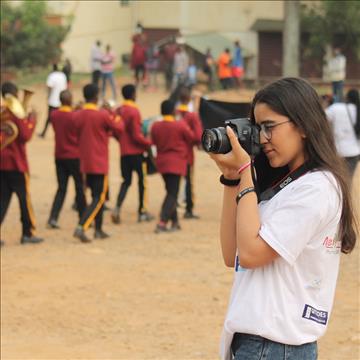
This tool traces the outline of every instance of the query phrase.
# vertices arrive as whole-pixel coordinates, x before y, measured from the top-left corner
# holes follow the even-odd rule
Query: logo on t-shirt
[[[328,317],[328,312],[322,310],[318,310],[307,304],[306,303],[303,312],[302,317],[306,319],[311,320],[323,325],[326,325]]]
[[[327,236],[324,240],[323,242],[323,246],[326,248],[326,252],[328,253],[335,254],[339,253],[341,248],[341,241],[337,240],[335,240]]]

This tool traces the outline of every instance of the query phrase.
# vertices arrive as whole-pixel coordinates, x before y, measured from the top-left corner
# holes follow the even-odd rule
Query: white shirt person
[[[101,47],[101,43],[98,39],[93,45],[91,49],[90,60],[90,65],[92,76],[92,83],[97,85],[98,87],[101,76],[101,70],[103,53]]]
[[[252,163],[250,155],[242,148],[234,131],[227,127],[226,132],[231,144],[231,151],[225,154],[210,154],[223,174],[219,181],[224,185],[223,203],[220,230],[220,241],[225,265],[234,268],[234,281],[224,325],[220,349],[222,359],[257,360],[266,352],[268,358],[280,360],[317,360],[317,341],[325,332],[331,315],[339,266],[340,252],[347,253],[352,251],[356,242],[356,235],[349,186],[349,179],[343,167],[343,161],[337,152],[329,123],[322,108],[319,96],[307,81],[297,78],[283,78],[268,85],[258,91],[253,99],[250,116],[253,126],[259,129],[261,150],[269,166],[269,176],[272,175],[271,197],[256,192],[251,169]],[[281,180],[271,168],[288,169],[288,174]]]
[[[50,123],[50,115],[52,111],[60,107],[61,104],[60,99],[60,94],[62,91],[67,89],[67,80],[66,76],[63,72],[58,70],[58,65],[53,63],[53,70],[48,76],[46,82],[47,87],[48,91],[48,113],[46,121],[43,130],[39,135],[40,137],[44,138],[46,134],[48,127]]]
[[[335,103],[329,106],[325,111],[332,128],[334,136],[336,148],[340,156],[344,157],[349,169],[351,175],[354,174],[360,155],[360,142],[356,135],[356,130],[357,124],[360,120],[360,103],[358,90],[354,89],[350,89],[346,96],[346,103]]]

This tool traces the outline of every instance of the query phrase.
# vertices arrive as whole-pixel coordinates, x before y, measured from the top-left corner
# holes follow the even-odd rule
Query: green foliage
[[[339,46],[344,49],[351,48],[360,59],[360,1],[342,1],[324,0],[317,2],[308,2],[302,6],[301,19],[301,27],[303,32],[309,32],[310,36],[309,42],[306,51],[308,56],[318,58],[322,58],[327,46]]]
[[[65,27],[49,25],[45,19],[47,10],[45,1],[24,1],[18,6],[12,6],[9,1],[1,1],[1,64],[7,67],[22,67],[45,66],[54,61],[58,60],[61,54],[60,44],[64,39],[69,29]]]

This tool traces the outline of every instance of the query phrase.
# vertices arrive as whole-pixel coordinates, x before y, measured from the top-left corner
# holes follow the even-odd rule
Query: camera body
[[[250,122],[250,118],[238,118],[224,121],[225,126],[230,126],[236,135],[240,144],[250,156],[255,156],[259,154],[261,149],[260,140],[260,131],[258,127]],[[202,146],[206,152],[226,154],[232,150],[229,137],[227,136],[225,127],[216,127],[218,128],[206,129],[202,135]]]

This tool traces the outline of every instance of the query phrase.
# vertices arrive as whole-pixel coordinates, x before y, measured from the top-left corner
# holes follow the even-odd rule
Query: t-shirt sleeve
[[[48,87],[52,87],[54,86],[54,82],[52,74],[48,74],[50,75],[47,77],[47,79],[46,83]]]
[[[330,121],[332,123],[334,120],[334,116],[335,116],[334,112],[334,108],[331,106],[327,108],[326,107],[325,111],[328,121]]]
[[[315,185],[306,184],[298,188],[272,210],[271,214],[267,215],[265,219],[261,221],[261,226],[259,234],[263,240],[291,265],[294,264],[298,256],[321,228],[324,224],[324,220],[329,212],[330,203],[329,202],[329,190]]]

